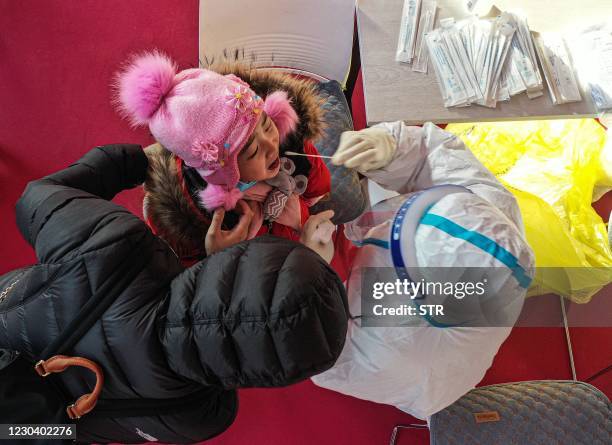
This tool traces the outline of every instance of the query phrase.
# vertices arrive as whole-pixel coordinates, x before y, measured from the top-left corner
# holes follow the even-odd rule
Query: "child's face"
[[[276,126],[270,117],[263,112],[249,140],[238,156],[238,164],[240,175],[240,180],[244,182],[267,180],[277,175],[280,169],[279,150],[279,134]]]

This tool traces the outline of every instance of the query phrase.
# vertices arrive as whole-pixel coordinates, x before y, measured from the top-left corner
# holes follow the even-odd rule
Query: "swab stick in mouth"
[[[311,154],[299,153],[291,151],[286,151],[285,153],[284,151],[284,155],[295,156],[301,156],[314,157],[331,159],[333,157],[331,156],[319,155]]]

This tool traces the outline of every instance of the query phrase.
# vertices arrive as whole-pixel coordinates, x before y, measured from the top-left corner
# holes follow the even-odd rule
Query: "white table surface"
[[[368,126],[383,121],[405,120],[408,124],[420,124],[427,121],[437,123],[579,117],[596,116],[597,112],[590,96],[582,91],[583,102],[560,105],[553,105],[544,80],[544,96],[530,100],[524,92],[515,96],[508,102],[498,102],[497,107],[492,109],[474,105],[462,108],[445,108],[434,72],[430,62],[427,74],[412,72],[411,67],[394,61],[404,0],[357,0],[357,15],[366,115]],[[605,20],[612,20],[612,0],[499,0],[494,2],[489,0],[479,0],[474,11],[484,16],[493,4],[502,10],[526,14],[530,30],[541,32],[571,32]],[[464,6],[465,0],[438,0],[437,24],[441,18],[452,17],[459,19],[470,15]]]

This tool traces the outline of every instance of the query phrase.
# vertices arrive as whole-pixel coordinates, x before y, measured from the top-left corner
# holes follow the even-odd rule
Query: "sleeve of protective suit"
[[[477,159],[458,137],[441,129],[432,123],[425,123],[423,127],[409,126],[399,121],[379,124],[374,127],[385,129],[391,134],[397,145],[393,158],[386,166],[376,170],[372,170],[362,173],[367,177],[385,188],[402,194],[417,191],[437,185],[451,184],[464,186],[491,203],[503,212],[523,231],[522,218],[515,198]]]

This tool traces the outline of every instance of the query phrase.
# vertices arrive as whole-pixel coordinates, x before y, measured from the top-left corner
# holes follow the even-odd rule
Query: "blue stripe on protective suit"
[[[532,280],[520,265],[517,258],[504,248],[494,241],[487,237],[477,232],[469,230],[441,216],[429,213],[426,213],[422,218],[420,223],[434,227],[456,238],[462,239],[490,254],[503,264],[510,268],[514,277],[523,288],[528,288]]]
[[[401,228],[405,217],[410,207],[417,197],[424,192],[418,192],[407,200],[403,204],[397,212],[394,218],[389,245],[392,260],[398,277],[404,280],[413,281],[407,272],[401,252]],[[427,314],[420,316],[433,326],[439,328],[443,328],[456,327],[461,325],[441,323],[435,320],[432,316]],[[421,306],[419,301],[425,297],[421,295],[411,300],[417,309]],[[430,205],[427,210],[432,207]]]
[[[361,241],[352,241],[352,243],[358,247],[362,247],[365,245],[373,245],[384,248],[385,249],[389,249],[389,242],[375,238],[366,238]]]

